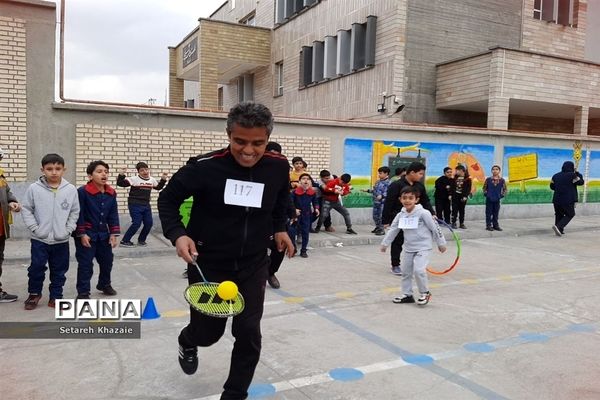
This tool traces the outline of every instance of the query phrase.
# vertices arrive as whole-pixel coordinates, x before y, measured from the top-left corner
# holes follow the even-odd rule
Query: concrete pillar
[[[509,108],[509,98],[490,98],[488,102],[488,112],[487,127],[491,129],[508,130]]]
[[[491,129],[508,130],[509,108],[509,96],[505,97],[504,88],[504,73],[505,49],[495,49],[492,53],[490,64],[490,76],[488,102],[488,114],[487,127]]]
[[[168,103],[170,107],[184,107],[184,80],[177,78],[177,59],[176,48],[172,47],[169,47],[169,101]]]
[[[586,106],[576,107],[574,119],[574,134],[577,135],[587,136],[588,132],[589,109],[590,108]]]
[[[218,64],[220,53],[219,45],[222,39],[219,34],[218,26],[204,24],[201,20],[199,30],[199,58],[201,61],[199,64],[199,92],[198,96],[200,104],[198,108],[206,110],[218,110]]]

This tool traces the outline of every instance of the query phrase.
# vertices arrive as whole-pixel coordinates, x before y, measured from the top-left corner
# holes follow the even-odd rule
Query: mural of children
[[[554,192],[552,201],[554,206],[555,214],[555,223],[552,228],[557,236],[562,236],[564,233],[564,229],[575,215],[575,204],[578,200],[577,186],[584,185],[584,180],[582,174],[576,171],[573,161],[564,162],[560,172],[553,175],[550,183],[550,187]]]
[[[499,225],[498,220],[500,205],[500,201],[505,195],[507,191],[506,181],[500,176],[501,167],[497,165],[494,165],[491,170],[492,176],[487,178],[484,183],[483,191],[486,201],[486,207],[485,211],[486,215],[486,230],[491,231],[495,230],[502,231]]]
[[[296,243],[296,237],[299,233],[302,238],[300,256],[304,258],[308,258],[307,250],[309,235],[309,231],[313,219],[313,215],[318,218],[319,214],[319,206],[315,191],[312,186],[312,179],[309,174],[305,173],[299,177],[299,186],[292,191],[292,200],[296,211],[297,221],[289,227],[289,235],[293,243]]]
[[[455,169],[454,186],[452,201],[452,228],[456,228],[457,224],[456,223],[458,218],[461,229],[467,229],[464,223],[465,215],[465,210],[468,199],[471,192],[471,187],[472,185],[471,180],[466,169],[463,165],[457,165]]]
[[[379,179],[375,184],[372,189],[363,190],[364,192],[371,193],[373,197],[373,218],[375,225],[375,229],[371,233],[380,236],[385,234],[384,227],[382,221],[383,204],[387,195],[387,190],[391,182],[389,176],[390,172],[390,168],[386,166],[378,168],[378,175]]]
[[[454,188],[453,169],[447,166],[443,170],[444,175],[440,176],[435,182],[435,191],[434,195],[435,201],[435,209],[438,220],[443,220],[447,223],[450,224],[452,195]]]

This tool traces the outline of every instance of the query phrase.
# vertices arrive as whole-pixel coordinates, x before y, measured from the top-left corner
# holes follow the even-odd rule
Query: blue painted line
[[[421,354],[414,354],[414,355],[402,357],[402,359],[406,362],[410,364],[420,365],[425,364],[431,364],[435,361],[434,360],[433,358],[427,355]]]
[[[364,377],[364,373],[356,369],[352,368],[338,368],[332,369],[329,373],[330,377],[335,380],[342,381],[353,381],[362,379]]]
[[[312,304],[300,303],[299,305],[306,309],[315,313],[331,322],[380,347],[404,359],[416,355],[401,348],[381,337],[356,325],[349,321],[327,311],[316,305]],[[507,398],[485,387],[458,375],[454,372],[453,372],[432,363],[428,364],[413,364],[441,377],[472,392],[483,399],[494,400],[508,400]],[[296,297],[280,289],[276,292],[283,297]]]
[[[544,334],[538,333],[522,333],[518,336],[525,340],[531,342],[545,342],[549,340],[549,336]]]
[[[248,396],[251,398],[257,398],[269,396],[276,394],[276,389],[273,385],[269,384],[251,384],[248,390]]]
[[[462,347],[466,350],[471,352],[480,353],[487,353],[495,351],[495,347],[487,343],[467,343]]]
[[[594,332],[596,331],[596,327],[590,324],[572,324],[567,327],[569,330],[577,332]]]

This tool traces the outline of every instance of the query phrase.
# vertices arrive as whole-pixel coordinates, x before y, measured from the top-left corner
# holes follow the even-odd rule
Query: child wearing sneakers
[[[346,234],[358,234],[352,228],[352,224],[350,215],[347,209],[341,204],[340,197],[348,195],[351,191],[351,186],[349,185],[351,181],[351,175],[346,173],[337,178],[330,180],[322,187],[323,191],[323,206],[322,210],[323,220],[327,220],[330,215],[331,209],[334,209],[343,216],[346,226]]]
[[[119,220],[116,191],[107,184],[109,165],[101,160],[90,162],[86,170],[89,180],[87,184],[78,189],[80,208],[80,215],[78,220],[75,240],[76,258],[78,263],[77,284],[78,299],[90,299],[90,283],[93,273],[93,263],[94,257],[99,265],[99,272],[97,288],[106,295],[113,296],[117,294],[111,284],[111,272],[113,264],[113,249],[117,244],[117,237],[120,233]]]
[[[159,182],[151,176],[149,166],[144,162],[138,162],[136,165],[137,175],[132,177],[126,177],[127,169],[123,168],[117,178],[117,186],[122,187],[131,187],[128,197],[128,207],[132,222],[131,226],[127,230],[120,243],[123,247],[132,247],[135,245],[130,241],[143,223],[143,227],[138,238],[138,246],[146,246],[146,239],[151,230],[153,224],[152,211],[150,203],[151,190],[162,190],[166,183],[167,174],[163,173]]]
[[[429,262],[432,246],[432,236],[436,241],[440,252],[446,252],[446,242],[439,226],[430,212],[419,203],[420,190],[414,186],[405,186],[400,193],[400,201],[403,206],[401,212],[397,214],[390,226],[390,230],[386,234],[381,244],[381,251],[385,252],[387,248],[402,229],[404,235],[404,242],[401,257],[402,283],[402,295],[394,298],[393,303],[414,303],[412,280],[414,276],[419,292],[419,296],[416,302],[420,305],[425,305],[429,302],[431,295],[429,289],[426,268]]]
[[[31,264],[28,270],[28,289],[29,295],[25,303],[25,310],[34,310],[42,296],[42,288],[48,263],[50,283],[49,287],[50,295],[48,306],[55,307],[55,299],[63,298],[63,287],[66,280],[65,275],[69,267],[69,237],[76,227],[80,209],[76,188],[62,177],[65,171],[65,161],[59,154],[47,154],[41,160],[43,176],[37,181],[29,186],[23,199],[21,212],[24,223],[31,233]]]
[[[319,207],[316,192],[312,186],[312,179],[309,174],[303,173],[299,178],[299,185],[292,192],[292,199],[296,212],[297,220],[294,224],[290,225],[289,231],[289,235],[293,243],[296,243],[296,236],[301,233],[302,241],[300,256],[304,258],[308,257],[307,252],[307,248],[309,237],[309,232],[313,219],[313,215],[318,218],[319,214]]]

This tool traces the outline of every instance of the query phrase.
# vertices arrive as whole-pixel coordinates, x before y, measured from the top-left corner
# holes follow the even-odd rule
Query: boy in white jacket
[[[65,161],[59,154],[48,154],[42,158],[42,177],[28,188],[22,203],[22,213],[23,220],[31,235],[31,264],[28,270],[28,289],[29,295],[25,303],[25,310],[34,310],[42,296],[42,291],[45,273],[48,264],[50,283],[49,287],[50,295],[48,306],[55,307],[55,300],[63,298],[63,287],[66,280],[65,275],[69,266],[69,240],[71,233],[75,230],[79,214],[79,203],[77,189],[62,177],[65,171]]]
[[[416,302],[420,305],[425,305],[429,302],[431,295],[429,290],[426,270],[432,249],[432,238],[435,238],[440,252],[446,252],[446,242],[439,226],[430,212],[418,204],[420,191],[413,186],[406,186],[400,193],[400,201],[403,207],[400,213],[396,215],[390,227],[381,244],[381,251],[385,252],[402,228],[404,235],[404,243],[401,256],[402,284],[402,295],[394,298],[393,303],[415,303],[412,285],[413,273],[420,295]]]

